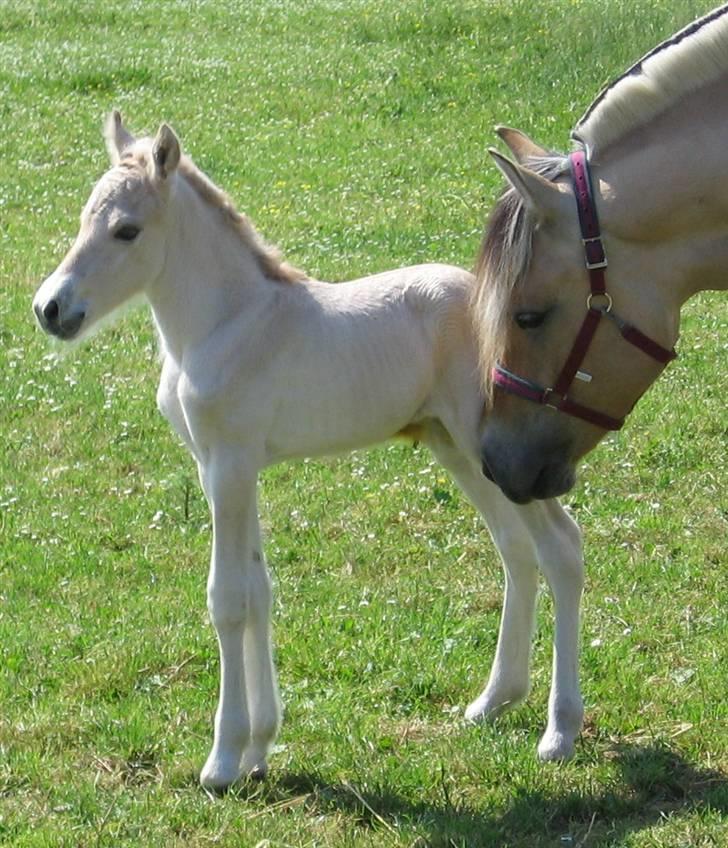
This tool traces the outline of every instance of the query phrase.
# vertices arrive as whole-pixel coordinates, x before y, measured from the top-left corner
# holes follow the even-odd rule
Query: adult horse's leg
[[[201,470],[203,486],[210,505],[213,523],[213,546],[207,590],[209,615],[218,637],[220,652],[220,696],[215,718],[213,746],[200,776],[202,785],[215,789],[225,789],[242,774],[260,776],[265,775],[267,750],[277,730],[280,712],[270,647],[269,620],[271,601],[270,583],[260,547],[256,502],[257,469],[219,450]]]
[[[561,759],[570,757],[582,724],[583,710],[578,677],[578,636],[580,599],[583,585],[583,563],[579,528],[556,501],[536,502],[524,507],[516,507],[492,484],[483,477],[476,465],[443,434],[426,439],[436,457],[447,469],[484,518],[502,558],[505,575],[505,594],[497,647],[491,672],[483,692],[466,708],[466,718],[474,721],[495,717],[525,698],[529,690],[529,660],[538,585],[538,568],[544,572],[554,595],[556,626],[548,724],[538,750],[542,759]]]

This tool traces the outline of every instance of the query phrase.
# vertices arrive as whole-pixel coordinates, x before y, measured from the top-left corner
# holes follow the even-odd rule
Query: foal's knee
[[[245,568],[232,579],[211,582],[208,586],[207,603],[210,619],[216,630],[229,630],[244,626],[250,621],[255,622],[269,618],[272,602],[272,591],[271,580],[260,558],[251,568]]]
[[[210,621],[218,633],[226,632],[240,628],[244,625],[246,617],[247,593],[243,585],[234,586],[213,584],[208,586],[207,595],[207,605]]]

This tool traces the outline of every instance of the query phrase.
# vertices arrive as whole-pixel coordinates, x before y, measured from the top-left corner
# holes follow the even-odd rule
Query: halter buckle
[[[560,404],[565,400],[565,396],[559,395],[553,388],[549,387],[544,389],[541,398],[541,403],[546,406],[558,411],[560,408]],[[551,401],[552,396],[558,399],[558,404]]]
[[[589,270],[605,269],[608,265],[606,255],[602,240],[601,235],[593,237],[581,238],[585,253],[585,267]]]

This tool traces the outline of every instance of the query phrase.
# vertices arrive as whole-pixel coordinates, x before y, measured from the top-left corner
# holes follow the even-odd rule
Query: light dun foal
[[[212,516],[213,540],[207,605],[220,645],[221,678],[212,749],[200,775],[203,786],[222,790],[242,776],[262,777],[267,772],[267,754],[279,726],[280,710],[270,636],[271,586],[263,557],[256,504],[256,479],[261,468],[284,459],[345,451],[403,434],[416,435],[446,467],[486,520],[504,563],[506,578],[504,608],[494,664],[485,690],[465,711],[472,721],[497,714],[526,697],[529,683],[528,664],[539,568],[554,592],[557,622],[548,724],[538,750],[546,760],[570,756],[583,719],[577,667],[578,616],[582,582],[580,531],[554,499],[517,508],[481,475],[479,458],[483,400],[468,307],[474,278],[451,265],[420,265],[335,285],[314,281],[282,262],[276,252],[262,242],[249,222],[182,152],[176,135],[164,124],[154,138],[134,139],[114,112],[107,123],[106,138],[113,167],[97,183],[82,213],[79,235],[64,260],[38,290],[33,307],[43,329],[61,339],[76,338],[135,295],[146,295],[161,339],[163,364],[157,399],[160,409],[193,454]]]

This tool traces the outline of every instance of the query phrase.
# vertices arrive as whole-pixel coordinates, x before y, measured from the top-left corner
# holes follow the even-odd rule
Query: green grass
[[[569,130],[600,87],[658,41],[709,8],[712,0],[414,0],[157,2],[3,0],[0,19],[0,242],[0,843],[15,846],[316,846],[698,848],[728,844],[728,803],[725,366],[728,307],[720,296],[702,295],[686,307],[679,360],[639,405],[626,429],[590,455],[569,504],[585,530],[588,571],[582,642],[587,724],[573,763],[539,765],[534,751],[544,720],[549,678],[550,600],[544,595],[534,651],[534,690],[527,704],[490,727],[464,727],[458,717],[485,679],[497,632],[502,581],[494,552],[473,511],[423,450],[394,445],[336,460],[283,465],[265,473],[260,495],[267,554],[276,582],[275,633],[286,718],[267,783],[212,801],[195,783],[209,744],[217,681],[217,652],[204,601],[210,525],[193,466],[153,407],[158,363],[150,321],[138,311],[60,359],[32,324],[29,305],[34,287],[65,253],[91,185],[107,164],[99,129],[105,112],[117,105],[137,131],[172,122],[190,153],[293,261],[321,278],[342,279],[416,261],[439,260],[470,266],[499,180],[487,154],[496,122],[522,127],[548,146],[566,149]]]

